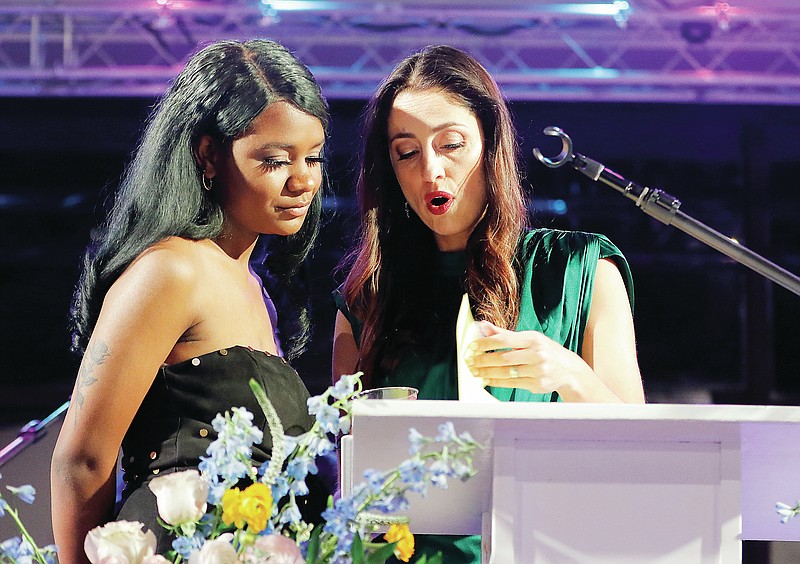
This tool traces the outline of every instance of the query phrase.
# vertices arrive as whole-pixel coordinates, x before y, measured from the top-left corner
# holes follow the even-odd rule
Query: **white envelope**
[[[468,297],[465,292],[462,300],[456,324],[457,358],[458,388],[458,395],[459,401],[476,402],[492,402],[500,401],[484,389],[483,381],[472,374],[465,361],[468,355],[468,345],[474,340],[482,335],[472,315]]]

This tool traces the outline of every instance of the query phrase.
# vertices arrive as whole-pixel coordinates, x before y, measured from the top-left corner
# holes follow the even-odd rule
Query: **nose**
[[[317,182],[317,178],[316,177],[306,164],[302,164],[293,171],[287,182],[287,187],[290,192],[305,192],[312,191],[316,188]]]
[[[431,149],[423,153],[422,157],[422,174],[424,182],[435,183],[445,176],[444,168],[441,161],[441,156]]]

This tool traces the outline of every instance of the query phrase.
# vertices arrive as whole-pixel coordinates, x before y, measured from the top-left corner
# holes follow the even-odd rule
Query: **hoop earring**
[[[404,204],[404,209],[406,218],[409,219],[410,219],[410,211],[408,202],[406,201]]]
[[[203,188],[207,191],[211,191],[213,187],[213,178],[207,177],[205,173],[205,171],[204,170],[201,176],[201,180]]]

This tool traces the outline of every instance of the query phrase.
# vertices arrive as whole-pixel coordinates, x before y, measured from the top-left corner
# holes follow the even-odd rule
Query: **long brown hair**
[[[421,294],[417,289],[424,274],[423,265],[430,265],[437,248],[433,235],[417,216],[407,217],[404,211],[404,199],[390,161],[388,121],[394,100],[401,91],[438,89],[473,112],[481,125],[484,135],[483,167],[488,201],[486,213],[470,235],[467,245],[467,272],[465,288],[475,309],[475,316],[506,328],[514,328],[519,314],[519,284],[514,262],[515,251],[527,218],[517,164],[517,145],[511,117],[498,86],[483,66],[469,54],[449,46],[431,46],[405,59],[381,84],[365,110],[363,148],[357,185],[361,224],[359,241],[345,261],[353,265],[342,288],[349,309],[363,322],[359,345],[360,353],[359,369],[364,370],[367,384],[374,370],[387,371],[396,366],[401,348],[414,343],[415,329],[412,319]]]

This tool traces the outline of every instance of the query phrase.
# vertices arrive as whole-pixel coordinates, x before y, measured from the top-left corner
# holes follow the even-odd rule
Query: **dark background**
[[[654,104],[609,104],[520,102],[511,104],[520,138],[534,225],[603,232],[623,250],[632,266],[636,295],[635,319],[641,369],[650,402],[795,404],[800,395],[797,324],[800,313],[800,298],[675,229],[652,220],[621,195],[569,168],[549,170],[530,157],[535,145],[552,157],[560,150],[559,142],[540,133],[546,125],[558,125],[573,138],[575,149],[639,184],[662,189],[683,201],[682,211],[745,245],[793,273],[800,273],[800,163],[796,138],[800,129],[800,107]],[[5,353],[0,374],[0,420],[7,423],[42,417],[68,399],[79,360],[68,351],[67,315],[80,257],[89,235],[133,150],[154,100],[139,98],[0,98],[0,342]],[[295,364],[313,394],[323,390],[329,381],[331,338],[335,310],[329,293],[343,277],[332,273],[354,236],[353,180],[358,146],[358,124],[363,102],[334,100],[327,204],[321,238],[302,276],[312,293],[315,334],[310,350]]]

